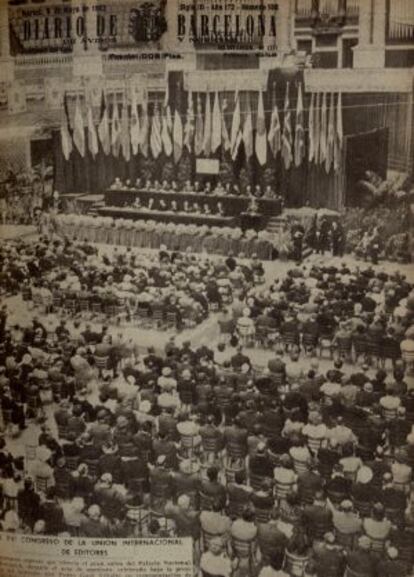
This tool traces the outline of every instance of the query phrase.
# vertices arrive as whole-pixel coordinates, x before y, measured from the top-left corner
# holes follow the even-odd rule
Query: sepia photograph
[[[414,73],[414,0],[4,0],[0,4],[0,577],[413,577],[414,573]]]

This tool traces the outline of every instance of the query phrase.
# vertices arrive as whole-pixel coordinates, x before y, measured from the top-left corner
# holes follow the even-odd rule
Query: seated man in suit
[[[113,183],[110,188],[113,190],[122,188],[122,183],[119,177],[116,177]]]
[[[263,192],[260,186],[261,185],[256,185],[254,189],[253,195],[257,198],[261,198],[263,196]]]
[[[211,211],[210,207],[208,203],[204,203],[203,208],[203,213],[206,215],[211,215]]]
[[[220,196],[224,195],[226,191],[221,182],[218,182],[214,190],[214,194],[216,195],[220,195]]]

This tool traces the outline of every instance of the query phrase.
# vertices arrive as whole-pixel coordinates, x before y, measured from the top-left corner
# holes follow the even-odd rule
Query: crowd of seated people
[[[237,299],[223,305],[219,321],[228,335],[224,342],[196,347],[170,339],[162,350],[144,349],[117,329],[117,335],[79,322],[59,324],[50,335],[41,316],[22,326],[9,326],[6,308],[0,316],[0,382],[3,437],[0,441],[2,502],[1,529],[8,531],[52,535],[111,537],[174,535],[193,538],[195,559],[204,576],[306,575],[313,577],[374,577],[411,575],[414,558],[414,512],[412,508],[412,469],[414,465],[414,392],[407,387],[405,365],[399,354],[400,341],[413,331],[412,287],[401,274],[390,274],[367,267],[355,270],[346,266],[309,266],[293,268],[268,288],[254,282],[254,275],[263,276],[260,262],[254,261],[247,271],[233,256],[219,261],[239,288]],[[29,246],[18,241],[1,248],[2,279],[9,292],[25,294],[24,281],[29,272],[41,284],[49,273],[56,282],[75,282],[79,275],[92,286],[125,282],[132,253],[108,255],[102,270],[93,267],[101,262],[92,246],[42,242]],[[251,320],[256,328],[263,321],[279,341],[266,367],[259,369],[253,365],[253,356],[242,345],[248,334]],[[195,266],[204,282],[217,263],[189,262],[177,253],[173,260]],[[11,437],[27,439],[24,455],[14,453],[8,442]],[[325,338],[336,355],[322,363],[315,354],[323,355]],[[393,355],[387,358],[384,339],[391,338]],[[172,254],[159,254],[170,271]],[[381,346],[375,350],[366,344],[381,338]]]
[[[233,266],[234,259],[230,259],[230,268],[225,260],[198,259],[186,253],[175,252],[171,253],[162,247],[158,255],[136,254],[129,250],[119,251],[115,248],[112,252],[100,254],[94,246],[87,243],[72,243],[57,240],[53,242],[40,240],[33,246],[18,242],[5,244],[2,250],[3,264],[3,285],[10,294],[22,289],[24,299],[33,303],[40,312],[63,312],[72,318],[97,319],[120,323],[123,319],[138,326],[171,327],[177,329],[194,326],[207,318],[210,310],[218,310],[226,303],[232,302],[234,288],[246,291],[265,274],[261,264],[256,258],[251,265],[238,263]]]
[[[284,278],[277,279],[266,291],[259,287],[248,295],[244,302],[235,301],[231,315],[223,313],[220,321],[225,333],[231,334],[235,329],[246,344],[272,345],[277,344],[284,348],[301,347],[304,352],[321,354],[348,361],[359,360],[383,364],[387,361],[393,365],[401,356],[400,345],[412,323],[414,311],[413,300],[413,287],[401,273],[389,274],[382,271],[376,271],[371,267],[361,268],[343,264],[339,266],[306,265],[290,269]]]
[[[167,180],[162,181],[149,179],[145,181],[141,178],[137,178],[135,184],[128,180],[123,182],[118,176],[110,187],[113,190],[141,190],[153,192],[165,192],[190,193],[203,195],[222,196],[240,196],[282,200],[282,199],[269,184],[264,187],[258,184],[253,186],[248,184],[242,187],[235,183],[229,183],[223,184],[219,180],[214,188],[210,180],[203,183],[197,180],[193,182],[188,179],[181,187],[174,179],[170,182]]]
[[[0,359],[3,436],[0,442],[2,530],[43,535],[71,535],[89,537],[168,536],[193,537],[195,561],[207,575],[267,575],[269,568],[283,567],[286,575],[304,574],[318,577],[360,575],[378,577],[410,574],[414,557],[414,519],[411,500],[412,467],[414,463],[414,396],[401,379],[402,365],[389,373],[331,364],[322,372],[318,360],[312,357],[309,371],[278,355],[269,361],[267,372],[254,371],[250,357],[236,342],[228,347],[226,361],[220,360],[220,349],[169,341],[160,354],[150,348],[143,353],[104,332],[94,332],[86,327],[56,329],[57,344],[50,349],[41,320],[36,319],[23,329],[4,325]],[[8,438],[26,434],[30,431],[24,456],[16,455],[8,448]],[[106,356],[110,361],[105,370],[99,371],[98,357]]]

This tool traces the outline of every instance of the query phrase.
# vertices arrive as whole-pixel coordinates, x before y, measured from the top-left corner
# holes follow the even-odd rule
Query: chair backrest
[[[202,446],[204,451],[209,452],[213,452],[215,453],[219,451],[219,438],[216,436],[202,436]]]
[[[91,305],[92,312],[97,313],[103,312],[102,311],[102,306],[100,302],[92,302]]]
[[[347,549],[351,549],[354,547],[356,535],[355,533],[344,533],[335,528],[335,534],[337,543],[343,547]]]
[[[108,366],[109,356],[94,356],[95,363],[98,369],[107,369]]]
[[[36,491],[46,493],[47,490],[50,484],[50,480],[48,477],[44,477],[37,475],[35,477],[35,483]]]
[[[228,457],[236,459],[240,459],[245,457],[247,453],[247,449],[245,444],[239,443],[233,441],[229,441],[226,445],[227,453]]]
[[[256,538],[249,540],[243,540],[233,537],[231,539],[233,551],[236,557],[241,558],[247,558],[251,559],[254,555],[256,547]]]
[[[208,495],[203,492],[200,489],[199,493],[200,503],[200,510],[211,511],[216,500],[214,496]]]
[[[25,457],[27,461],[34,460],[36,459],[36,455],[37,445],[30,444],[26,444],[25,447]]]
[[[381,539],[375,538],[368,536],[371,542],[371,550],[375,553],[381,553],[384,551],[386,539]]]
[[[271,509],[269,508],[263,508],[255,507],[255,517],[256,523],[262,523],[264,524],[269,522],[271,514]]]
[[[307,461],[300,460],[294,458],[293,461],[294,470],[298,475],[306,472],[309,471],[310,465]]]
[[[152,479],[151,486],[151,493],[152,497],[157,498],[159,498],[168,499],[168,498],[170,494],[170,486],[167,480],[156,480]]]
[[[79,462],[79,456],[75,455],[77,456],[67,456],[65,457],[66,463],[66,465],[69,470],[76,470],[78,466]]]
[[[58,435],[60,439],[67,439],[68,433],[69,433],[69,429],[68,426],[58,424],[57,429],[58,427]]]
[[[250,473],[249,475],[250,485],[252,489],[256,491],[260,490],[263,484],[263,481],[267,478],[264,476]]]
[[[293,481],[288,482],[284,483],[281,482],[276,480],[275,485],[275,497],[278,499],[284,499],[292,490],[294,483]]]
[[[285,553],[285,570],[291,575],[297,577],[302,577],[304,574],[305,568],[309,560],[309,556],[299,556],[286,550]]]
[[[153,316],[154,320],[158,321],[162,321],[164,317],[163,309],[157,308],[153,310]]]
[[[90,476],[95,477],[97,476],[99,463],[99,459],[85,459],[84,461],[88,468],[89,474]]]
[[[191,449],[194,447],[195,439],[193,435],[186,435],[182,434],[180,437],[181,446],[182,448]]]

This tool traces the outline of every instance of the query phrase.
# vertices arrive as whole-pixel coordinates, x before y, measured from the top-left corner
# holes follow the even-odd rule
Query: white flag
[[[256,125],[256,131],[255,144],[256,156],[261,166],[265,165],[267,160],[267,139],[265,117],[263,97],[262,91],[260,91],[259,96],[257,116]]]
[[[133,155],[137,155],[139,151],[140,137],[140,121],[138,112],[137,99],[136,95],[135,86],[132,86],[131,114],[130,123],[130,139]]]
[[[239,94],[237,93],[235,97],[235,107],[233,115],[231,131],[231,151],[232,159],[235,160],[237,156],[240,145],[242,140],[241,121],[241,114],[240,107]]]

